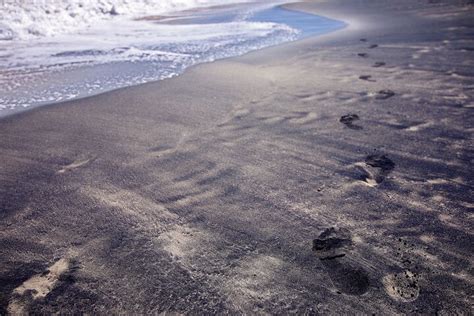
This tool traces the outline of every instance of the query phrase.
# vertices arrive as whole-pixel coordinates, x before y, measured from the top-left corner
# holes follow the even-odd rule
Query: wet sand
[[[339,1],[294,4],[290,7],[347,21],[352,25],[342,31],[188,69],[184,75],[169,80],[123,89],[80,100],[38,108],[0,120],[0,312],[127,313],[251,314],[255,313],[286,314],[389,314],[410,313],[469,314],[473,304],[473,195],[474,19],[474,7],[466,1],[379,0]]]

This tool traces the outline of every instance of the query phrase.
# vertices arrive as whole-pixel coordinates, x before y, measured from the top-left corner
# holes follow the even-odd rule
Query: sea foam
[[[37,12],[33,10],[34,6],[25,4],[18,7],[7,5],[7,9],[15,13],[6,20],[1,35],[6,40],[0,40],[0,116],[7,115],[22,108],[54,103],[95,94],[119,88],[173,77],[182,73],[187,68],[196,64],[244,54],[251,51],[340,28],[342,24],[336,21],[308,14],[286,10],[276,5],[285,1],[264,1],[243,3],[184,11],[178,10],[232,3],[224,0],[178,0],[162,1],[140,0],[115,0],[96,0],[96,2],[60,1],[61,6],[54,7],[48,2],[36,4]]]
[[[0,0],[0,40],[10,40],[16,38],[26,39],[34,37],[47,36],[55,36],[59,34],[70,33],[91,26],[99,21],[126,17],[136,17],[144,15],[156,15],[200,7],[230,4],[249,0],[239,0],[235,1],[229,0]]]

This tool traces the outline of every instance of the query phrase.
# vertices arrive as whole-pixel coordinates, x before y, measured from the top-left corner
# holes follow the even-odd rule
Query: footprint
[[[415,301],[418,297],[420,293],[419,280],[419,276],[415,273],[408,270],[398,273],[390,274],[383,277],[382,281],[385,290],[388,295],[393,299],[397,301],[406,302],[410,302]]]
[[[385,100],[394,96],[395,94],[396,93],[391,90],[385,89],[387,90],[381,90],[377,93],[376,98],[377,99],[381,100]]]
[[[347,229],[338,229],[331,227],[323,231],[319,236],[319,237],[313,240],[313,251],[315,251],[318,258],[322,260],[327,260],[345,256],[344,250],[352,245],[352,241],[350,233]]]
[[[373,44],[371,45],[367,48],[372,49],[377,48],[379,46],[377,44]]]
[[[323,264],[326,268],[330,275],[331,279],[337,288],[342,292],[346,294],[359,296],[365,294],[368,290],[370,286],[370,281],[367,272],[362,268],[356,267],[349,263],[344,264],[336,260],[329,261],[324,261]]]
[[[364,58],[368,58],[366,57],[370,56],[366,53],[358,53],[357,55],[360,57]]]
[[[343,293],[351,295],[362,295],[368,291],[370,284],[368,275],[363,268],[354,266],[354,264],[344,258],[351,248],[353,244],[350,232],[346,229],[338,229],[331,227],[323,231],[318,238],[313,240],[313,250],[322,263],[330,277],[334,285]]]
[[[69,171],[86,165],[90,163],[96,159],[95,155],[94,157],[79,159],[77,159],[71,163],[65,166],[56,172],[59,174],[65,173]]]
[[[385,155],[381,154],[372,154],[367,156],[365,160],[365,164],[358,164],[357,166],[361,168],[364,173],[361,179],[371,186],[375,186],[380,183],[384,181],[387,176],[395,167],[395,163]]]
[[[372,67],[378,68],[386,65],[386,63],[384,62],[375,62]]]
[[[369,165],[373,167],[380,168],[384,170],[393,170],[395,166],[395,163],[385,155],[381,154],[373,154],[368,156],[367,156],[365,161],[367,165]]]
[[[365,38],[361,38],[360,41],[363,42],[367,42],[367,39]]]
[[[371,82],[376,82],[376,80],[372,79],[371,80],[372,76],[370,75],[363,75],[359,76],[359,79]]]
[[[348,114],[341,116],[341,117],[339,121],[345,125],[349,128],[355,130],[361,130],[362,128],[363,127],[354,124],[354,121],[356,121],[360,119],[358,115],[356,114]]]
[[[7,310],[13,315],[20,315],[27,313],[29,305],[35,301],[43,299],[59,285],[63,282],[71,282],[72,274],[78,267],[76,261],[63,258],[59,260],[42,273],[34,276],[24,282],[18,287],[14,289]]]

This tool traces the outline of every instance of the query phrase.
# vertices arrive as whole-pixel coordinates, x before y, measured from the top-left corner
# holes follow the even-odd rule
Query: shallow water
[[[87,96],[122,87],[169,78],[181,74],[186,68],[195,64],[244,54],[254,50],[336,30],[345,26],[342,22],[300,12],[292,11],[273,5],[245,4],[194,11],[183,12],[179,17],[172,17],[159,21],[146,21],[126,20],[110,22],[105,21],[73,35],[62,35],[51,38],[40,38],[26,41],[16,40],[0,42],[0,117],[25,108]]]

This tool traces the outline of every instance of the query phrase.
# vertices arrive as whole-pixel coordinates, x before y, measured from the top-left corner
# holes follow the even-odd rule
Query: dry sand
[[[470,314],[473,303],[473,196],[474,18],[474,7],[466,1],[378,0],[331,1],[296,4],[292,7],[348,21],[352,25],[345,30],[193,68],[178,78],[115,91],[89,98],[37,109],[0,120],[0,314],[12,311],[43,313],[170,313],[391,314],[409,313]]]

